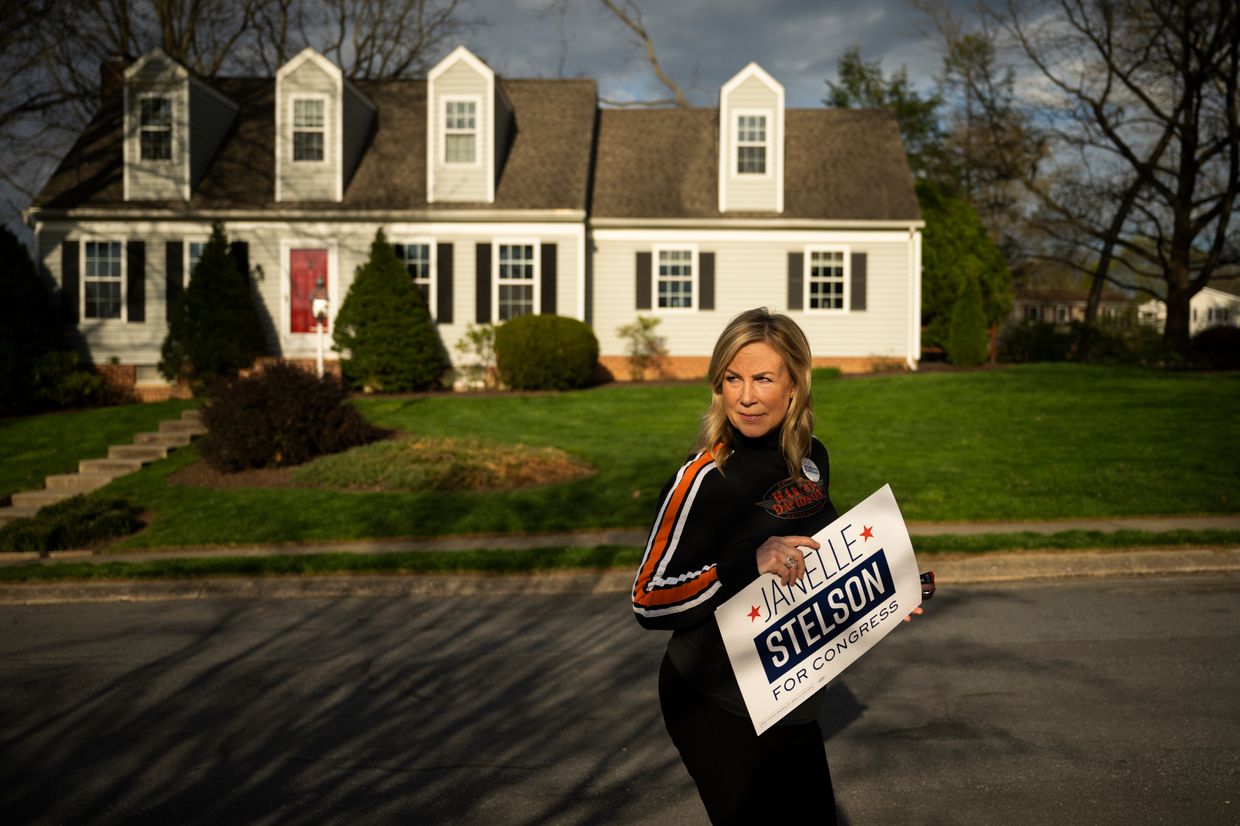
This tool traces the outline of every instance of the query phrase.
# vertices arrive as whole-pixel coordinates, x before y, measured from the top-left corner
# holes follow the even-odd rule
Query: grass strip
[[[554,547],[520,550],[421,551],[372,554],[329,552],[319,554],[255,557],[175,558],[134,562],[116,561],[97,563],[68,562],[51,564],[34,563],[0,567],[0,583],[93,580],[156,579],[184,579],[230,576],[248,577],[339,574],[425,574],[466,572],[520,574],[557,570],[635,569],[641,557],[641,547],[607,545],[573,548]],[[1150,532],[1127,530],[1111,532],[1073,530],[1050,535],[1028,532],[1003,534],[914,536],[914,546],[919,553],[1024,550],[1122,549],[1134,547],[1212,547],[1240,545],[1240,531],[1217,530]]]

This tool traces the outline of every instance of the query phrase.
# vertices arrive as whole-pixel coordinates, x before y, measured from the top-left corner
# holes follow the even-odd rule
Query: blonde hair
[[[744,312],[732,319],[717,340],[710,363],[708,377],[712,392],[711,404],[702,419],[694,453],[707,450],[722,472],[732,451],[733,431],[727,416],[722,390],[726,370],[741,350],[750,344],[761,342],[768,344],[782,357],[793,385],[793,394],[790,406],[781,425],[780,447],[792,477],[797,478],[803,475],[801,464],[810,451],[813,429],[813,406],[811,388],[812,357],[808,341],[799,326],[788,316],[772,312],[766,308],[756,308]]]

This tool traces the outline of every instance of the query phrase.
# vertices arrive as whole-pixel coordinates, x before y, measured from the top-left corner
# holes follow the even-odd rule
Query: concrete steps
[[[102,488],[116,478],[139,470],[145,465],[165,458],[171,450],[189,444],[194,437],[207,433],[199,410],[185,410],[180,418],[161,422],[158,431],[136,434],[132,444],[111,446],[105,458],[80,460],[78,473],[57,474],[46,477],[44,489],[14,493],[9,506],[0,508],[0,525],[19,518],[33,517],[39,509],[74,496]]]

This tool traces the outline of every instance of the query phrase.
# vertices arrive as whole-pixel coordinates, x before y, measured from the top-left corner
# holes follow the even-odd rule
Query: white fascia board
[[[276,73],[277,93],[279,89],[279,84],[285,76],[294,71],[307,61],[312,61],[322,69],[326,74],[342,77],[343,74],[339,67],[312,47],[307,47],[284,64]]]
[[[580,237],[583,228],[562,222],[496,223],[476,223],[409,221],[394,220],[390,216],[350,222],[364,224],[362,231],[369,239],[377,228],[382,227],[389,236],[400,234],[431,236],[443,241],[447,235],[456,238],[532,237],[546,239],[551,238]],[[209,232],[213,220],[205,216],[189,217],[182,215],[161,220],[42,221],[41,225],[48,231],[61,231],[69,234],[116,235],[135,237],[173,232],[188,233]],[[290,220],[269,215],[228,219],[225,226],[229,233],[283,231],[310,238],[337,238],[341,230],[341,221]]]
[[[343,200],[344,155],[343,151],[344,141],[343,131],[344,127],[343,120],[344,101],[343,96],[344,80],[343,73],[339,72],[336,77],[335,112],[336,131],[334,152],[336,164],[335,187],[335,199],[337,204]]]
[[[123,77],[127,83],[142,70],[145,65],[154,60],[163,60],[176,68],[178,76],[185,80],[189,75],[188,69],[169,55],[161,47],[155,47],[141,56],[123,71]]]
[[[459,45],[431,69],[427,76],[428,83],[436,79],[459,61],[463,60],[480,74],[494,82],[494,71],[484,62],[463,45]]]
[[[585,225],[581,224],[576,227],[577,249],[577,319],[586,322],[586,248],[587,238]]]
[[[29,219],[47,222],[114,221],[139,222],[175,222],[246,221],[268,224],[290,222],[340,223],[377,222],[438,222],[446,226],[470,227],[485,226],[509,226],[513,224],[583,224],[586,215],[583,210],[516,210],[501,212],[489,210],[365,210],[341,208],[332,210],[270,209],[204,209],[188,214],[183,210],[134,208],[128,209],[105,209],[87,208],[55,209],[29,207]]]
[[[874,243],[908,243],[908,235],[906,227],[887,231],[869,230],[826,229],[780,230],[709,230],[687,231],[665,230],[595,230],[590,234],[595,242],[646,242],[655,243],[680,241],[703,243],[739,242],[758,243],[827,244]]]
[[[655,219],[625,218],[590,218],[588,224],[597,231],[612,231],[622,229],[716,229],[720,230],[762,228],[774,230],[787,229],[846,229],[895,230],[902,231],[925,227],[923,220],[839,219],[835,220],[821,219],[757,218],[677,218]]]

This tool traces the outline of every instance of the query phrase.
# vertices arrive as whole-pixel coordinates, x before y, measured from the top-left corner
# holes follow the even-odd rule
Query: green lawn
[[[816,390],[817,432],[832,454],[831,497],[842,511],[889,481],[908,520],[997,520],[1236,512],[1240,494],[1240,442],[1233,433],[1240,406],[1240,375],[1176,373],[1070,365],[1029,365],[994,371],[881,375],[825,382]],[[192,448],[112,484],[105,493],[126,497],[149,510],[152,525],[122,546],[206,545],[476,533],[528,532],[646,525],[652,517],[658,491],[688,450],[708,394],[704,386],[608,386],[565,394],[362,398],[357,405],[376,423],[417,433],[555,446],[586,459],[599,470],[592,478],[538,489],[489,493],[352,493],[318,490],[212,490],[171,485],[166,476],[196,457]]]
[[[46,475],[76,472],[80,459],[105,457],[111,445],[131,442],[136,433],[156,430],[160,421],[179,417],[182,410],[195,406],[196,402],[182,401],[165,402],[60,412],[28,417],[0,419],[0,499],[15,492],[42,488]]]

